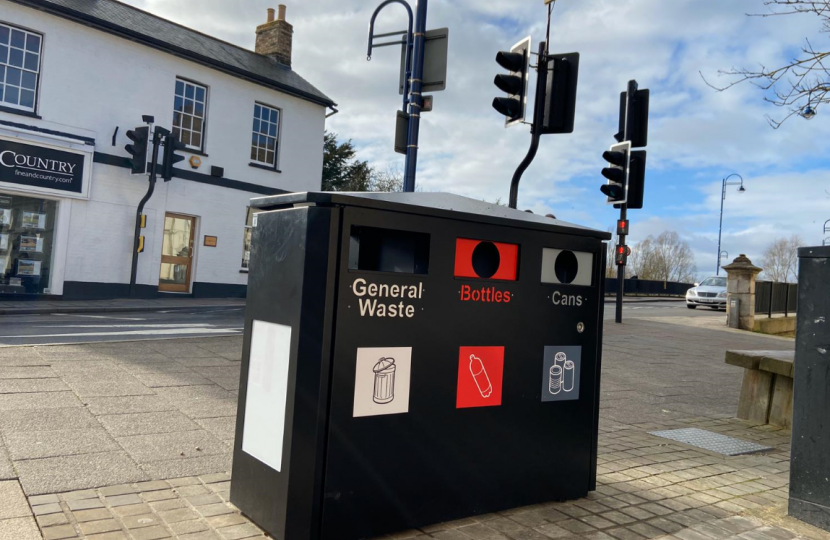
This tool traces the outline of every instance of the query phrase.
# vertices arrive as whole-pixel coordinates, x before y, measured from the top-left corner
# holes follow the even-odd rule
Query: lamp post
[[[733,173],[724,178],[722,182],[722,193],[720,211],[719,233],[717,257],[716,275],[719,275],[719,271],[721,264],[721,244],[722,232],[723,210],[726,193],[726,186],[731,185],[740,185],[737,191],[740,193],[744,193],[746,191],[743,185],[743,178],[738,173]],[[733,176],[740,178],[740,182],[735,181],[731,182],[727,181]]]
[[[826,245],[830,244],[830,237],[826,236],[828,232],[830,232],[830,220],[829,218],[824,224],[823,231],[824,238],[822,246],[823,245],[827,246]]]

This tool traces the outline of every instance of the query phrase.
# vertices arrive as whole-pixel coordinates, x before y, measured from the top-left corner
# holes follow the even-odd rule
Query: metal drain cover
[[[684,428],[671,430],[648,432],[652,435],[676,441],[725,455],[732,456],[755,453],[773,449],[770,447],[708,431],[696,428]]]

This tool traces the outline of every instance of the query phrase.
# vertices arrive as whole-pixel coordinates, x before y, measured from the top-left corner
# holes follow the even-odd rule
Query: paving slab
[[[13,379],[0,379],[0,394],[44,392],[72,391],[60,378],[15,378]]]
[[[218,472],[226,472],[231,470],[232,460],[232,455],[230,449],[226,453],[209,456],[181,459],[156,461],[140,464],[141,468],[152,478],[167,479],[178,478],[184,475],[199,475]]]
[[[17,477],[1,436],[0,439],[0,480],[16,479]]]
[[[199,430],[200,426],[178,411],[164,411],[160,412],[150,412],[126,414],[104,415],[97,417],[107,431],[116,437],[166,433]]]
[[[42,378],[54,378],[58,376],[52,369],[50,366],[17,366],[9,367],[4,365],[0,365],[0,379],[19,379]]]
[[[139,463],[145,463],[156,461],[199,457],[227,453],[229,448],[206,430],[198,429],[198,430],[179,432],[129,436],[116,438],[117,442]]]
[[[7,540],[43,540],[37,525],[32,517],[24,517],[4,520],[0,520],[0,539]]]
[[[28,517],[32,515],[25,496],[19,484],[16,480],[10,480],[8,481],[0,481],[0,520],[12,518]]]
[[[3,411],[0,417],[5,416],[5,411],[19,410],[44,409],[74,407],[81,407],[82,404],[74,392],[38,392],[36,393],[8,394],[0,394],[0,411]]]
[[[4,436],[10,458],[14,461],[29,459],[37,459],[50,457],[65,456],[120,450],[120,448],[107,431],[99,427],[86,429],[75,430],[32,431],[9,433]]]
[[[91,413],[78,402],[77,406],[68,408],[13,410],[6,411],[0,414],[0,433],[7,434],[21,432],[44,431],[72,429],[86,429],[100,427],[99,423]]]
[[[81,398],[92,397],[98,397],[153,395],[153,391],[142,384],[138,382],[88,382],[84,383],[70,382],[70,385],[75,393]]]
[[[236,416],[227,416],[229,417],[206,418],[197,418],[195,421],[198,425],[210,432],[219,439],[225,441],[231,441],[235,438],[236,420]]]
[[[121,414],[142,413],[166,411],[175,411],[176,407],[170,402],[155,394],[151,395],[133,396],[110,396],[88,397],[84,399],[90,412],[97,416],[112,414]]]
[[[175,402],[175,406],[182,412],[189,417],[193,419],[201,419],[227,417],[236,417],[237,399],[234,395],[226,399],[198,399]]]
[[[24,491],[28,495],[36,495],[63,492],[69,490],[83,489],[124,483],[151,480],[149,476],[139,468],[125,451],[110,452],[19,461],[14,462]]]
[[[150,388],[161,387],[175,387],[205,385],[211,385],[211,381],[191,371],[192,372],[154,373],[150,373],[142,372],[134,373],[134,376],[142,383]]]

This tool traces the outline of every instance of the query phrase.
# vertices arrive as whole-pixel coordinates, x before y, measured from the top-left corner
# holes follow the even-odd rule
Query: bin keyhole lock
[[[585,326],[583,322],[579,322],[576,327],[578,332],[579,333],[583,333],[585,329]]]

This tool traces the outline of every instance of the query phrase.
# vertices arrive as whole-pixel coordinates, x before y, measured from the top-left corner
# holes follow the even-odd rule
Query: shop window
[[[42,42],[42,35],[0,23],[0,105],[13,108],[34,112],[36,102]]]
[[[0,194],[0,294],[42,294],[49,286],[57,202],[53,201],[13,195]]]
[[[206,120],[207,87],[195,83],[177,78],[175,88],[173,130],[173,134],[190,149],[203,151]]]
[[[280,114],[281,110],[257,103],[254,110],[251,156],[252,162],[276,168],[277,164],[277,160]]]

